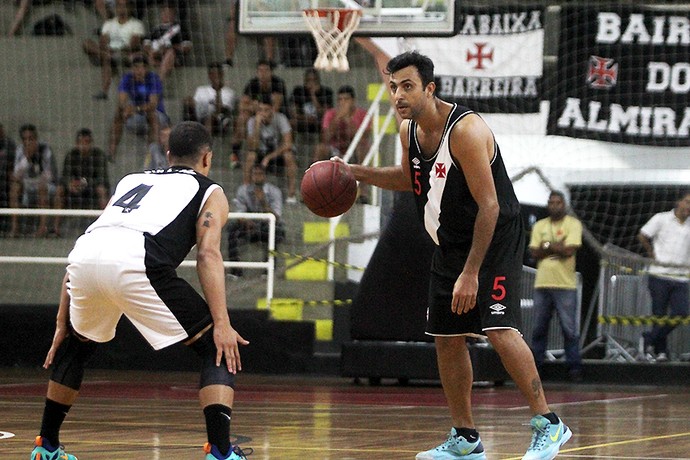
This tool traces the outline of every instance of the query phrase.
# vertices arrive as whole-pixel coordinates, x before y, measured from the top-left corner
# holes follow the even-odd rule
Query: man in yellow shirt
[[[565,357],[569,368],[569,375],[573,381],[582,381],[582,368],[579,347],[579,336],[577,312],[577,290],[575,266],[575,255],[582,243],[582,223],[576,218],[566,214],[565,196],[562,192],[554,191],[550,194],[547,206],[549,217],[537,221],[533,227],[529,246],[531,254],[537,261],[537,271],[535,283],[534,302],[535,323],[532,335],[532,349],[538,369],[543,364],[547,345],[548,331],[553,312],[557,312],[564,338]]]

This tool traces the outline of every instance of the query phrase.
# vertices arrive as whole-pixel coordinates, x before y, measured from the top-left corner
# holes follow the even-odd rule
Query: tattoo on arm
[[[213,215],[211,212],[207,211],[204,215],[204,222],[201,224],[205,227],[210,227],[210,220],[212,219]]]

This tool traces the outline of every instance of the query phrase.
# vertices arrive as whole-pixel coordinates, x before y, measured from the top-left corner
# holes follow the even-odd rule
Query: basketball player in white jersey
[[[434,337],[442,385],[448,402],[453,424],[448,440],[435,448],[418,454],[416,460],[485,460],[486,455],[471,413],[472,367],[465,337],[487,337],[529,405],[532,415],[532,440],[522,460],[551,460],[573,433],[548,407],[531,351],[519,332],[520,324],[519,282],[525,241],[519,206],[493,134],[482,118],[468,108],[442,101],[435,96],[434,65],[429,58],[416,52],[408,52],[391,59],[386,66],[392,100],[402,121],[400,128],[403,156],[400,166],[370,167],[351,164],[356,180],[391,190],[413,191],[419,215],[437,247],[432,260],[426,333]]]
[[[121,180],[103,213],[77,241],[69,256],[69,263],[62,287],[54,338],[43,367],[52,367],[40,433],[31,456],[32,460],[76,460],[75,456],[64,452],[59,439],[60,426],[78,395],[83,376],[84,365],[98,344],[112,340],[118,320],[124,314],[156,350],[181,342],[191,347],[202,359],[199,395],[206,421],[208,441],[205,446],[206,460],[227,459],[238,460],[247,458],[238,446],[231,446],[229,437],[231,412],[234,396],[234,376],[241,368],[239,346],[249,344],[231,326],[226,303],[224,267],[220,249],[221,233],[227,220],[229,205],[223,189],[208,177],[213,155],[210,135],[200,123],[183,121],[174,128],[169,136],[168,168],[127,175]],[[187,282],[177,276],[176,269],[195,244],[197,248],[197,271],[204,296],[199,295]]]

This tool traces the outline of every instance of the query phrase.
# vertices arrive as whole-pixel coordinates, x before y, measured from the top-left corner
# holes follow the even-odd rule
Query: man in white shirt
[[[688,283],[690,269],[686,267],[671,267],[663,264],[690,266],[690,205],[690,192],[684,192],[673,210],[655,214],[641,229],[637,237],[649,257],[660,264],[652,264],[649,269],[648,285],[652,301],[652,314],[657,317],[666,316],[687,316],[690,298]],[[655,324],[651,330],[643,334],[645,352],[650,355],[657,361],[668,361],[667,337],[676,326],[667,324],[660,325]]]
[[[194,96],[185,98],[183,110],[186,118],[192,119],[204,124],[208,131],[216,135],[225,135],[230,131],[237,102],[235,91],[229,87],[225,85],[222,64],[216,62],[208,65],[208,76],[209,84],[198,86],[195,91]]]
[[[116,0],[115,10],[116,14],[114,18],[107,21],[103,24],[98,42],[92,39],[87,39],[83,44],[84,51],[93,61],[99,63],[101,67],[101,78],[102,90],[93,97],[98,100],[107,100],[112,78],[112,67],[122,60],[130,61],[132,52],[140,51],[142,40],[145,34],[145,27],[143,22],[131,16],[129,7],[128,0]]]

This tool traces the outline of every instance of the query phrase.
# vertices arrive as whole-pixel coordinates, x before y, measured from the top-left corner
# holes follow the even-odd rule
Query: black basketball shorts
[[[508,328],[520,331],[521,323],[520,296],[520,282],[525,240],[525,233],[520,215],[496,232],[479,273],[477,299],[475,307],[467,313],[458,314],[451,311],[453,288],[466,261],[467,249],[459,250],[436,247],[430,278],[426,333],[433,336],[454,336],[461,335],[484,337],[487,330]]]

